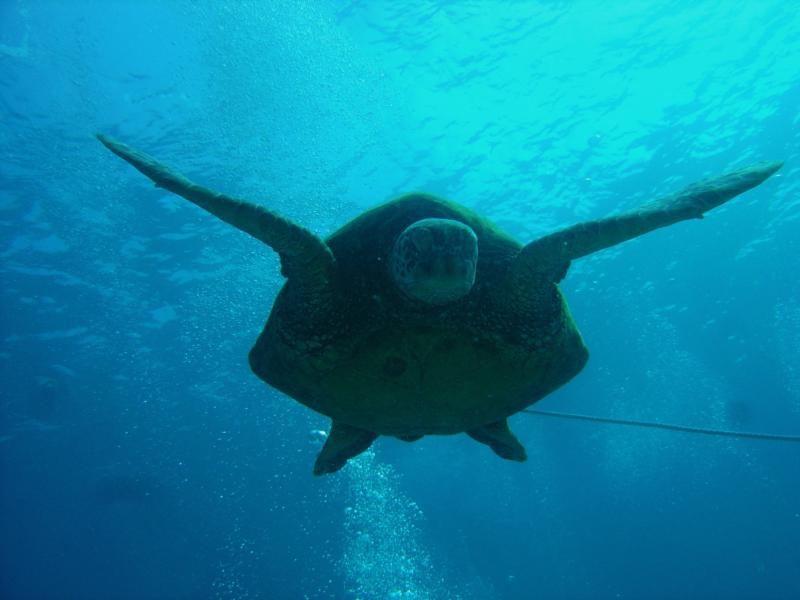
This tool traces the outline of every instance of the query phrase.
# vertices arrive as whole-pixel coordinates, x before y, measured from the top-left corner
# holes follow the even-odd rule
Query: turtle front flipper
[[[322,475],[335,472],[342,468],[348,460],[360,454],[369,448],[378,435],[374,433],[339,422],[333,420],[330,432],[325,443],[316,460],[314,467],[314,475]]]
[[[522,249],[513,266],[512,277],[516,284],[524,286],[530,283],[541,280],[543,274],[553,273],[557,278],[563,276],[570,261],[618,244],[657,229],[685,220],[703,217],[704,213],[724,203],[738,195],[760,184],[781,168],[782,162],[758,163],[720,176],[706,179],[691,185],[679,192],[642,205],[636,209],[619,215],[575,225],[529,243]]]
[[[502,458],[519,462],[523,462],[528,458],[525,449],[515,436],[510,430],[506,419],[501,420],[472,430],[466,431],[468,435],[477,441],[487,445],[499,456]]]
[[[188,200],[222,220],[247,233],[271,247],[281,256],[285,275],[312,293],[327,288],[334,264],[333,254],[324,241],[306,229],[260,206],[241,200],[229,197],[197,185],[178,173],[161,164],[148,155],[100,134],[96,137],[112,152],[126,161],[153,181],[157,187],[166,189]]]

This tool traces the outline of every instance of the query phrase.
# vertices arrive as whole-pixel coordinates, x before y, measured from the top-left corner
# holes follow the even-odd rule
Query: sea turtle
[[[316,475],[338,471],[349,459],[366,450],[380,434],[412,442],[426,435],[466,433],[505,459],[524,462],[527,452],[508,428],[507,419],[572,379],[587,364],[588,352],[558,285],[566,274],[571,261],[679,221],[695,218],[769,178],[782,163],[762,163],[696,183],[676,194],[656,200],[619,215],[575,225],[523,245],[468,208],[422,192],[406,195],[365,212],[324,240],[304,228],[260,206],[205,189],[128,146],[98,134],[101,143],[152,180],[272,247],[280,256],[284,283],[264,328],[248,357],[253,371],[268,384],[333,420],[330,431],[313,468]]]

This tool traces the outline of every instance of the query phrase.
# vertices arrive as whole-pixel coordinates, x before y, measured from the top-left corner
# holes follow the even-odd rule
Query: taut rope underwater
[[[529,414],[567,419],[590,421],[603,423],[662,429],[691,433],[729,437],[757,439],[777,441],[800,442],[800,435],[788,435],[753,432],[745,432],[694,427],[662,423],[592,416],[572,413],[534,409],[526,409],[519,411]]]

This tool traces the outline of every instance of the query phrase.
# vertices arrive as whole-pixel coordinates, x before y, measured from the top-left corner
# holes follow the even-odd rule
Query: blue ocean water
[[[261,203],[324,236],[377,203],[414,189],[439,194],[479,211],[524,242],[565,226],[633,207],[703,177],[763,159],[787,161],[780,174],[701,220],[680,224],[577,261],[562,285],[592,356],[578,378],[536,405],[543,409],[725,429],[800,435],[800,10],[787,0],[443,2],[341,1],[134,2],[5,0],[0,5],[0,592],[2,598],[253,598],[282,599],[800,598],[800,446],[517,415],[510,423],[529,452],[526,464],[505,462],[466,436],[427,437],[413,445],[383,437],[338,474],[315,479],[310,471],[328,420],[262,384],[248,369],[247,356],[282,282],[278,259],[266,247],[151,184],[93,139],[100,130],[157,156],[202,184]]]

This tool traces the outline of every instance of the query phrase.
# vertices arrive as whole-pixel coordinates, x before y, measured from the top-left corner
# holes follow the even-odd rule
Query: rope
[[[787,435],[753,432],[744,432],[703,428],[661,423],[591,416],[587,415],[535,409],[525,409],[520,412],[536,415],[578,420],[651,428],[663,429],[691,433],[740,438],[745,438],[777,441],[800,442],[800,435]]]

